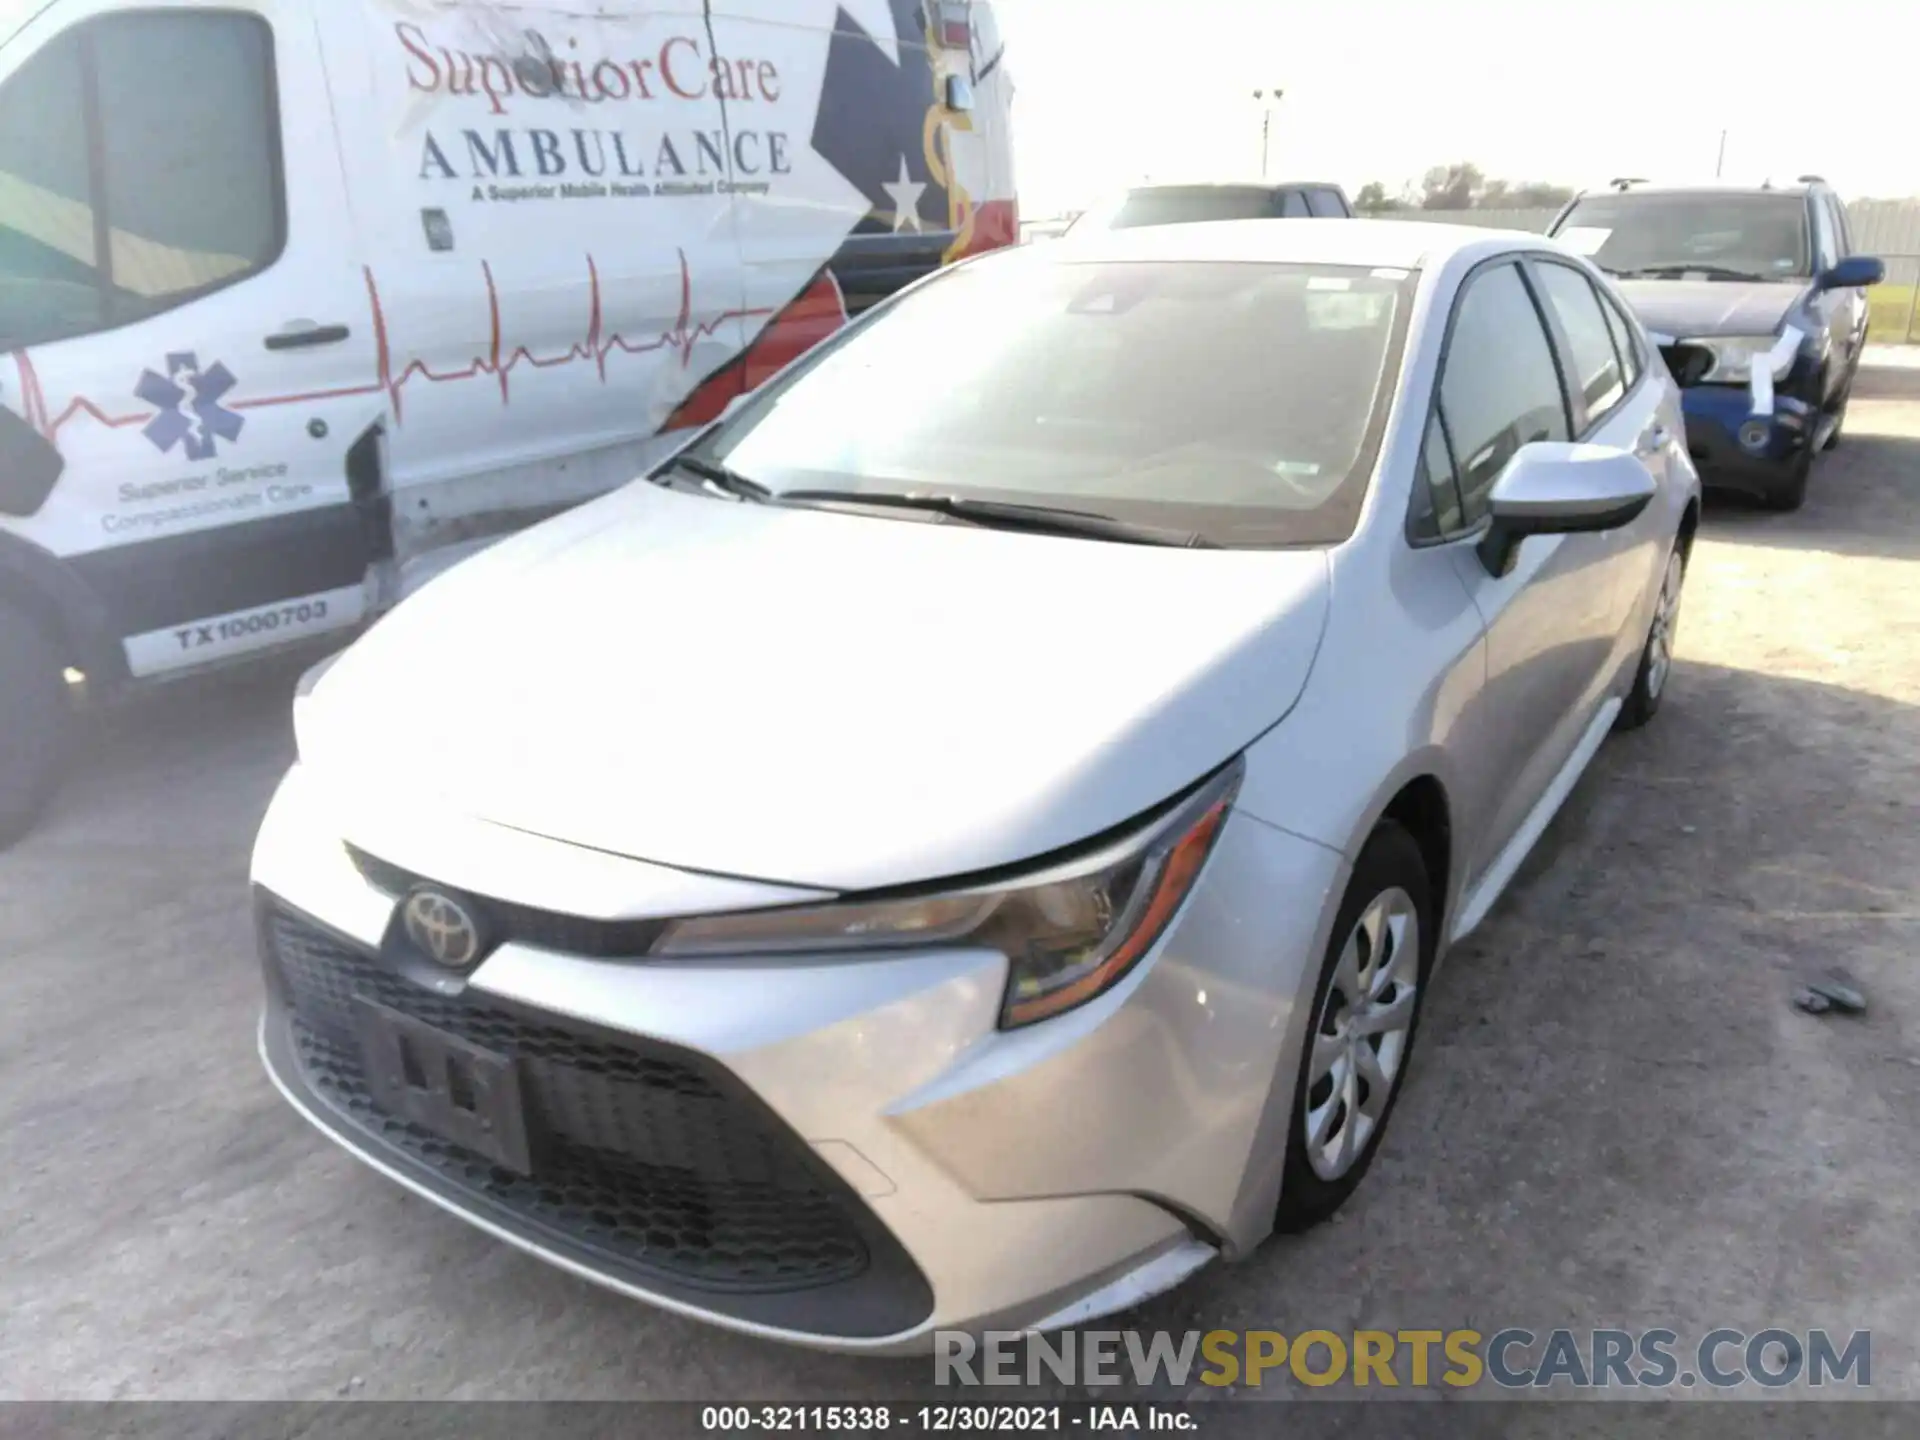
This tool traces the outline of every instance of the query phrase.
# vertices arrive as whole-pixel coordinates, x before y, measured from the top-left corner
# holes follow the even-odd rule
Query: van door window
[[[1281,218],[1307,218],[1311,214],[1305,196],[1298,190],[1287,190],[1281,198],[1280,213]]]
[[[19,347],[141,320],[263,270],[279,256],[285,231],[270,29],[258,16],[178,11],[108,15],[61,35],[0,88],[0,184],[10,202],[0,208],[0,344]],[[42,294],[36,281],[52,271],[60,296]]]
[[[1331,189],[1317,188],[1307,192],[1308,202],[1313,216],[1323,218],[1346,218],[1348,213],[1339,195]]]
[[[72,31],[55,39],[0,88],[0,349],[12,349],[49,335],[70,334],[95,328],[102,322],[104,297],[96,254],[96,219],[93,207],[82,91],[82,48]]]

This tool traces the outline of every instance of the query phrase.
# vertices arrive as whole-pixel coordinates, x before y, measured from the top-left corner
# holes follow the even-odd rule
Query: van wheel
[[[1298,1073],[1275,1230],[1296,1233],[1330,1217],[1354,1193],[1377,1153],[1410,1061],[1437,936],[1430,882],[1421,851],[1407,829],[1388,820],[1376,828],[1361,852],[1335,922],[1316,991]]]
[[[69,709],[61,654],[44,629],[17,608],[0,601],[0,851],[10,847],[28,833],[63,780],[68,753]]]

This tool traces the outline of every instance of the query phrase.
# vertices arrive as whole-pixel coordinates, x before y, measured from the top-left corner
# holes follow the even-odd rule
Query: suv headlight
[[[1701,383],[1745,383],[1750,381],[1755,360],[1764,361],[1779,348],[1785,351],[1784,358],[1774,358],[1769,367],[1773,380],[1783,380],[1789,374],[1798,351],[1798,332],[1792,332],[1794,344],[1784,346],[1780,335],[1756,336],[1720,336],[1682,339],[1681,343],[1702,349],[1712,357],[1711,368],[1701,378]]]
[[[925,895],[847,900],[820,905],[701,917],[671,922],[650,951],[664,957],[760,955],[962,944],[993,948],[1008,956],[1009,974],[1000,1023],[1004,1029],[1027,1025],[1078,1007],[1114,986],[1150,950],[1191,891],[1215,844],[1238,786],[1241,768],[1237,761],[1145,825],[1083,859],[1019,879]]]

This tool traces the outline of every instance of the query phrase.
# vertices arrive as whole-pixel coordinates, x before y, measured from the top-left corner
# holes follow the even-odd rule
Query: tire
[[[1832,413],[1834,424],[1831,432],[1822,447],[1823,453],[1836,449],[1842,441],[1848,403],[1850,395],[1843,394],[1839,403]]]
[[[1647,639],[1641,653],[1634,684],[1615,723],[1616,730],[1625,731],[1642,728],[1658,713],[1671,676],[1673,640],[1676,635],[1684,589],[1686,554],[1677,539],[1668,558]]]
[[[1314,994],[1312,1014],[1298,1068],[1280,1199],[1275,1216],[1275,1230],[1295,1234],[1329,1218],[1359,1186],[1379,1149],[1411,1060],[1437,936],[1434,901],[1424,859],[1410,833],[1396,822],[1384,821],[1374,830],[1360,854],[1339,910]],[[1374,1015],[1381,1019],[1404,1008],[1404,1027],[1362,1038],[1343,1029],[1354,1013],[1346,993],[1368,989],[1366,949],[1371,936],[1392,936],[1374,986]],[[1373,1072],[1386,1077],[1386,1099],[1377,1105],[1365,1084],[1366,1066],[1353,1061],[1362,1050],[1371,1050]],[[1342,1095],[1344,1077],[1351,1073],[1358,1088]],[[1369,1124],[1364,1130],[1352,1125],[1356,1114]],[[1351,945],[1356,964],[1344,964]]]
[[[1813,446],[1807,445],[1795,458],[1787,475],[1759,496],[1760,504],[1767,510],[1783,513],[1797,511],[1804,502],[1814,457]]]
[[[30,831],[64,778],[70,728],[64,668],[60,651],[38,624],[14,607],[0,601],[0,851],[11,847]]]

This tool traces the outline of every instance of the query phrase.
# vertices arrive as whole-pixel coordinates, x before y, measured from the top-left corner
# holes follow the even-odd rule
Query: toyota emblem
[[[403,925],[408,936],[421,951],[439,965],[451,969],[466,969],[478,960],[483,945],[479,921],[463,904],[438,890],[422,889],[409,895],[403,910]]]

